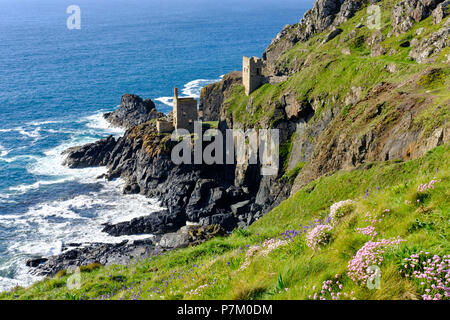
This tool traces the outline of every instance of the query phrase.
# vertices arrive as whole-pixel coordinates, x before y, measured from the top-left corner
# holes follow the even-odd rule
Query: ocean
[[[220,79],[222,75],[241,68],[242,56],[260,55],[286,23],[296,23],[307,9],[312,6],[313,0],[183,0],[89,0],[0,0],[0,292],[18,285],[26,286],[40,279],[29,273],[25,263],[30,258],[58,254],[64,242],[114,242],[141,237],[111,237],[101,232],[103,223],[126,221],[136,217],[150,214],[160,208],[157,200],[138,195],[122,195],[123,180],[108,181],[95,179],[105,172],[106,168],[69,169],[62,166],[61,152],[71,146],[85,144],[110,135],[121,136],[124,130],[109,127],[101,114],[116,109],[123,93],[132,93],[154,100],[158,110],[166,113],[172,109],[171,98],[174,87],[179,87],[183,95],[198,97],[203,86]],[[68,6],[76,4],[81,10],[81,29],[69,30],[66,25]]]

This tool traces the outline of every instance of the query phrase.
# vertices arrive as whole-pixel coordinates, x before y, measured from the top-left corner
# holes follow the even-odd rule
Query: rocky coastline
[[[236,71],[224,76],[222,80],[202,88],[199,111],[204,121],[217,121],[217,127],[223,134],[227,129],[272,128],[280,131],[280,168],[277,175],[261,176],[261,163],[244,165],[216,164],[174,164],[171,159],[171,151],[175,144],[169,134],[158,134],[156,120],[171,121],[171,114],[165,115],[157,111],[152,100],[125,93],[118,109],[103,116],[111,125],[126,128],[125,134],[117,139],[111,136],[90,144],[74,147],[64,151],[64,164],[70,168],[105,166],[109,171],[98,179],[123,179],[126,183],[123,192],[127,194],[139,194],[158,199],[165,210],[117,224],[105,224],[102,230],[112,236],[151,235],[151,239],[146,242],[130,242],[118,244],[84,244],[77,246],[65,246],[62,254],[55,257],[38,257],[27,262],[35,274],[50,275],[68,267],[96,263],[104,264],[129,263],[132,258],[145,258],[171,250],[197,244],[217,235],[224,235],[237,227],[246,228],[285,199],[316,179],[340,170],[349,170],[378,161],[400,161],[418,158],[435,147],[450,141],[449,127],[442,114],[448,109],[448,101],[439,100],[432,90],[424,90],[448,75],[441,65],[429,68],[425,65],[437,60],[448,64],[450,55],[443,56],[443,51],[448,45],[448,35],[450,31],[448,1],[409,0],[401,1],[390,9],[392,32],[386,35],[364,28],[364,18],[350,31],[338,27],[369,5],[378,3],[378,0],[318,0],[297,24],[285,26],[262,54],[263,75],[272,81],[254,96],[244,96],[241,72]],[[335,66],[347,68],[345,58],[353,54],[349,47],[367,50],[369,58],[396,55],[397,51],[409,47],[408,64],[399,64],[392,59],[376,71],[376,75],[384,73],[383,81],[379,80],[362,84],[351,78],[343,85],[341,91],[331,92],[333,88],[316,88],[317,82],[329,82],[326,77],[315,76],[316,83],[310,83],[300,94],[298,84],[311,72],[330,70]],[[437,30],[425,35],[424,28],[419,29],[411,36],[423,38],[390,45],[392,49],[387,51],[385,40],[408,32],[414,25],[430,16]],[[400,70],[414,60],[421,68],[401,81],[388,77],[400,74]],[[340,47],[339,52],[322,52],[320,48],[328,43]],[[437,119],[425,127],[416,121],[428,121],[430,109]],[[295,49],[295,55],[289,58],[285,53]],[[309,42],[308,46],[294,47]]]
[[[61,270],[93,263],[107,264],[127,264],[134,259],[144,259],[165,251],[200,243],[216,235],[225,235],[237,227],[245,228],[286,197],[289,192],[288,188],[277,190],[276,196],[271,199],[267,185],[261,184],[265,179],[259,175],[259,165],[251,165],[244,167],[226,164],[174,165],[170,157],[170,151],[174,144],[170,139],[170,135],[162,135],[157,132],[154,119],[170,119],[171,115],[165,115],[155,111],[151,100],[145,100],[135,95],[125,94],[118,109],[113,112],[104,114],[104,118],[114,126],[119,126],[127,129],[123,137],[116,139],[110,136],[90,144],[70,148],[62,152],[65,158],[63,165],[72,168],[82,168],[98,166],[106,166],[108,170],[107,174],[97,178],[110,180],[120,178],[125,181],[124,194],[140,194],[159,200],[164,210],[116,224],[105,224],[102,231],[114,237],[140,235],[149,235],[149,241],[127,241],[117,244],[93,244],[64,245],[61,255],[50,257],[39,257],[26,261],[32,273],[40,275],[52,275]],[[257,197],[262,200],[258,204]],[[268,195],[261,195],[262,191]]]

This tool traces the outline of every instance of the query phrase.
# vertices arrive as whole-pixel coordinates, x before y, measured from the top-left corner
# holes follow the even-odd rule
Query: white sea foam
[[[103,117],[104,111],[88,116],[81,120],[81,122],[85,122],[86,123],[86,127],[93,129],[99,130],[115,135],[123,135],[125,131],[123,128],[115,127],[114,127]]]
[[[160,98],[156,98],[155,100],[160,102],[173,108],[174,104],[173,101],[173,97],[158,97]]]
[[[22,135],[28,138],[39,138],[40,136],[41,127],[37,127],[32,129],[28,129],[23,127],[18,126],[20,127],[17,127],[9,129],[0,129],[0,132],[4,133],[7,132],[17,132]]]
[[[14,242],[9,245],[8,250],[9,254],[14,257],[9,263],[13,263],[16,268],[16,275],[14,280],[2,279],[0,276],[0,291],[8,289],[18,284],[24,286],[30,284],[39,279],[29,273],[29,268],[22,268],[26,259],[33,257],[48,256],[60,254],[64,243],[119,243],[125,240],[131,241],[151,238],[153,235],[142,235],[114,237],[102,232],[104,223],[117,223],[152,214],[154,212],[162,209],[155,199],[149,199],[141,195],[123,195],[121,191],[125,183],[119,179],[111,182],[105,181],[96,182],[102,184],[102,189],[98,192],[92,192],[64,200],[46,201],[31,207],[25,214],[5,215],[0,215],[0,226],[13,228],[18,235]]]
[[[60,120],[47,120],[43,121],[32,121],[27,123],[27,125],[36,126],[40,126],[50,124],[64,123],[66,121]]]
[[[201,97],[200,96],[201,90],[204,86],[211,84],[211,83],[219,81],[221,79],[198,79],[187,83],[182,90],[182,94],[186,96],[197,98]]]
[[[32,130],[27,131],[25,128],[21,127],[18,127],[14,129],[19,132],[22,135],[29,138],[38,138],[40,137],[40,133],[41,127],[37,127]]]
[[[201,89],[209,84],[219,81],[223,78],[223,75],[216,79],[198,79],[191,81],[184,85],[183,89],[181,91],[182,96],[180,97],[191,97],[198,98],[200,97]],[[167,96],[165,97],[160,97],[155,99],[155,100],[160,102],[171,107],[173,107],[173,97],[171,96]]]
[[[76,181],[94,186],[88,190],[99,190],[76,195],[67,199],[45,200],[28,208],[23,214],[0,214],[0,226],[6,230],[14,230],[14,242],[8,242],[8,260],[7,264],[2,263],[0,274],[4,275],[1,270],[14,270],[14,280],[0,276],[0,291],[9,289],[17,285],[27,286],[40,279],[29,273],[30,269],[25,266],[25,261],[32,257],[55,255],[61,252],[62,244],[71,242],[82,243],[117,243],[126,240],[150,239],[153,235],[145,235],[114,237],[102,232],[104,223],[117,223],[130,220],[137,217],[145,216],[162,209],[155,199],[149,199],[141,195],[123,195],[122,190],[125,182],[119,179],[112,181],[100,180],[95,178],[106,172],[106,168],[102,167],[79,169],[70,169],[62,165],[64,158],[61,152],[73,146],[86,144],[98,140],[98,135],[107,134],[123,134],[124,130],[119,128],[111,128],[102,115],[104,113],[98,113],[79,120],[85,127],[74,132],[70,139],[53,148],[44,151],[42,155],[24,155],[7,158],[3,151],[5,148],[0,149],[1,159],[10,162],[20,160],[27,160],[27,171],[32,175],[39,178],[35,183],[17,185],[9,188],[10,193],[1,195],[1,202],[6,203],[12,201],[8,198],[29,192],[40,188],[46,185],[59,184],[69,181]]]
[[[5,150],[7,149],[0,144],[0,157],[4,157],[11,151],[9,150]]]

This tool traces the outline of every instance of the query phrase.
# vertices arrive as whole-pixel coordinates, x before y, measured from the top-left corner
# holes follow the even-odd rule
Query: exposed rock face
[[[273,40],[269,47],[263,52],[263,57],[265,64],[265,72],[266,76],[281,75],[275,68],[275,63],[281,56],[285,52],[291,48],[299,41],[306,41],[314,35],[323,31],[332,25],[336,26],[341,23],[354,16],[355,12],[360,9],[364,3],[373,2],[378,2],[378,0],[369,1],[365,0],[356,1],[354,0],[318,0],[314,3],[314,7],[306,12],[298,24],[294,25],[286,25],[280,33]],[[329,35],[334,38],[340,31],[336,31]]]
[[[415,60],[419,63],[426,63],[432,61],[437,55],[440,52],[449,45],[450,23],[449,19],[442,28],[436,32],[432,33],[429,37],[424,39],[410,52],[409,56]]]
[[[186,223],[181,219],[167,211],[161,211],[159,212],[152,213],[148,216],[136,218],[128,222],[124,222],[116,224],[106,224],[104,229],[102,231],[114,236],[134,235],[149,234],[157,235],[176,231]]]
[[[54,256],[44,259],[34,259],[27,261],[27,266],[33,267],[32,273],[39,276],[51,276],[62,270],[67,270],[76,267],[86,266],[91,264],[98,263],[104,265],[124,265],[129,264],[132,260],[136,261],[140,259],[145,259],[158,254],[163,250],[155,248],[153,240],[143,240],[131,242],[126,241],[116,244],[93,243],[85,245],[79,244],[70,244],[63,247],[63,251],[60,255]]]
[[[87,145],[77,147],[73,147],[66,150],[61,154],[66,155],[65,161],[62,163],[70,168],[83,168],[95,166],[106,166],[106,161],[109,157],[116,144],[115,138],[109,135],[109,137]]]
[[[264,201],[262,208],[256,205],[248,208],[248,212],[239,211],[238,215],[232,215],[231,205],[248,200],[255,201],[261,179],[258,165],[254,165],[252,170],[241,172],[235,165],[215,164],[211,165],[203,164],[196,165],[192,164],[175,165],[171,159],[171,148],[175,143],[170,141],[170,136],[159,136],[152,125],[145,124],[127,131],[124,137],[118,139],[117,143],[108,145],[108,153],[94,148],[97,144],[80,147],[80,150],[93,150],[98,151],[89,153],[89,163],[106,165],[109,170],[107,176],[108,180],[121,176],[126,182],[124,193],[138,193],[151,197],[158,198],[167,211],[152,214],[146,217],[135,219],[128,223],[106,226],[104,231],[112,235],[147,234],[160,234],[176,231],[188,221],[201,223],[205,226],[209,224],[219,224],[226,230],[231,231],[239,221],[246,220],[252,215],[261,214],[261,210],[269,208],[276,201],[269,199]],[[86,164],[85,155],[81,152],[67,152],[66,164]],[[241,175],[242,179],[235,180],[237,175]],[[208,146],[205,141],[203,147]]]
[[[388,126],[382,122],[358,134],[349,131],[348,124],[343,124],[339,114],[339,110],[332,111],[327,121],[323,121],[322,131],[316,122],[308,124],[308,128],[313,128],[316,132],[313,136],[314,141],[310,149],[312,151],[308,157],[299,160],[309,160],[295,180],[290,194],[293,194],[313,180],[327,173],[354,168],[365,162],[395,160],[406,160],[419,157],[429,150],[439,145],[447,143],[450,139],[448,125],[438,128],[430,136],[421,126],[415,126],[413,121],[421,111],[428,107],[431,101],[419,94],[415,95],[411,94],[407,95],[397,91],[398,87],[391,84],[382,82],[375,86],[359,103],[366,103],[365,112],[366,119],[372,119],[381,115],[386,105],[395,106],[395,110]],[[410,79],[406,85],[417,86],[417,80],[427,72]],[[304,139],[305,134],[297,136],[293,148]]]
[[[207,86],[202,89],[200,97],[199,108],[203,113],[203,121],[217,121],[219,117],[221,107],[226,95],[227,91],[230,90],[233,85],[238,84],[242,84],[242,72],[238,71],[234,71],[224,76],[222,81],[211,84]]]
[[[384,41],[385,37],[379,31],[375,31],[371,36],[370,35],[366,41],[367,43],[371,48],[371,56],[373,57],[377,57],[386,54],[386,49],[382,48],[381,42]]]
[[[400,34],[410,29],[414,24],[416,22],[422,21],[423,19],[427,18],[436,7],[438,3],[442,2],[444,0],[405,0],[396,5],[393,10],[391,16],[393,29],[395,34]]]
[[[446,0],[438,5],[434,11],[432,13],[433,19],[433,23],[435,24],[439,24],[443,19],[449,15],[450,9],[450,1],[448,0]]]
[[[121,103],[118,109],[110,113],[107,113],[104,115],[105,119],[113,125],[119,127],[130,128],[144,123],[150,120],[160,118],[166,116],[162,113],[156,111],[155,105],[152,100],[148,99],[144,100],[137,95],[131,94],[124,94],[121,99]]]

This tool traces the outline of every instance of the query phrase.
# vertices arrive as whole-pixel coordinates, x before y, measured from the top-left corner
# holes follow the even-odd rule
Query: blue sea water
[[[71,170],[61,166],[61,152],[68,147],[91,142],[111,134],[119,136],[124,132],[120,129],[110,128],[102,117],[102,113],[113,110],[120,102],[121,94],[135,93],[155,101],[160,112],[171,111],[170,98],[175,86],[181,88],[184,95],[198,97],[201,87],[219,79],[221,75],[240,69],[243,55],[260,55],[285,24],[298,22],[304,11],[312,5],[313,0],[165,0],[161,1],[151,0],[0,0],[0,291],[19,285],[27,285],[38,279],[25,266],[25,261],[30,258],[59,253],[64,242],[117,242],[125,238],[113,238],[101,233],[101,223],[123,221],[148,214],[159,208],[157,201],[137,195],[121,195],[123,182],[119,180],[108,182],[96,179],[106,168]],[[69,30],[66,26],[67,6],[77,4],[81,10],[81,30]]]

